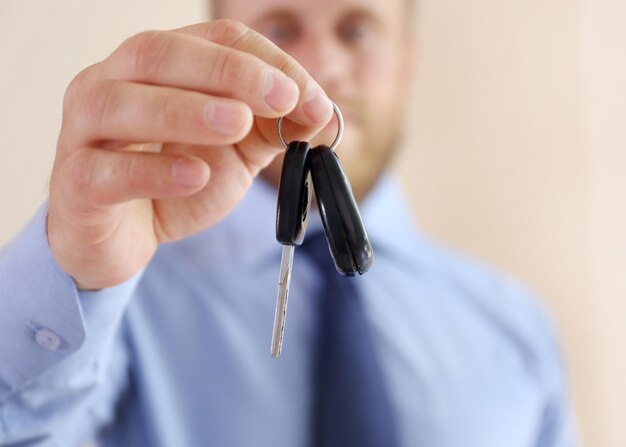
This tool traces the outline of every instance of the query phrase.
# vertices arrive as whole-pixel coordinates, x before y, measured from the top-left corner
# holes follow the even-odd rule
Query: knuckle
[[[119,171],[115,178],[119,179],[126,189],[133,191],[139,190],[145,180],[140,162],[140,158],[132,156],[126,159],[124,163],[120,163],[117,167]]]
[[[150,79],[155,77],[160,70],[163,63],[163,58],[171,49],[171,39],[169,33],[165,31],[144,31],[126,40],[121,47],[125,53],[125,57],[129,60],[129,65],[132,74]]]
[[[227,50],[220,53],[220,54],[216,59],[214,65],[214,74],[219,85],[227,87],[228,86],[238,86],[240,82],[245,65],[239,56],[239,54],[231,50]]]
[[[114,113],[117,94],[117,82],[106,80],[97,83],[91,87],[84,98],[83,111],[83,118],[88,124],[90,128],[99,128],[108,114]]]
[[[69,108],[76,100],[79,96],[81,91],[85,88],[85,84],[88,77],[88,74],[91,67],[87,67],[79,72],[70,82],[66,90],[63,98],[63,102],[64,108]]]
[[[159,127],[167,129],[176,128],[185,123],[185,111],[173,93],[167,93],[158,98],[155,110],[159,111],[158,115]]]
[[[210,23],[210,24],[207,28],[205,37],[209,40],[218,43],[228,45],[232,44],[247,34],[251,30],[247,26],[240,22],[230,19],[219,19]]]
[[[296,80],[301,79],[305,76],[304,74],[305,72],[303,68],[294,58],[289,55],[285,53],[276,61],[276,67],[288,76]]]
[[[84,99],[89,93],[94,84],[94,80],[97,75],[96,73],[99,63],[82,69],[70,82],[64,92],[63,101],[63,121],[66,125],[74,119],[78,119],[78,121],[82,121],[83,117],[83,110],[79,110],[76,114],[75,108],[80,108]]]
[[[70,190],[74,194],[78,194],[83,196],[88,195],[94,184],[94,169],[92,169],[92,158],[88,152],[88,149],[82,149],[73,153],[67,160],[64,167],[64,174],[63,176],[66,180]]]
[[[224,46],[230,47],[245,51],[248,49],[259,48],[263,48],[268,52],[269,62],[289,75],[302,75],[303,69],[296,59],[286,53],[276,46],[266,37],[254,30],[239,22],[229,19],[220,19],[211,23],[207,30],[206,38]]]

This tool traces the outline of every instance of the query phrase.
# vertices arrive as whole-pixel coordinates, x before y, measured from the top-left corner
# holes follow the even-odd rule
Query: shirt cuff
[[[118,286],[94,292],[78,291],[72,278],[63,271],[52,256],[47,237],[47,203],[45,203],[22,231],[0,251],[0,402],[25,387],[34,379],[78,350],[93,354],[98,340],[109,339],[122,315],[140,274]]]

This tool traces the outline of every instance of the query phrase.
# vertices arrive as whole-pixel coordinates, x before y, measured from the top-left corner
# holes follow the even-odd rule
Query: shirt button
[[[36,343],[42,348],[54,352],[58,350],[61,344],[61,339],[57,334],[52,331],[48,329],[43,328],[36,331],[35,337]]]

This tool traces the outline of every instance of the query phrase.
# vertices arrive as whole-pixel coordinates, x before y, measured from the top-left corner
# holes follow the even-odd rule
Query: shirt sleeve
[[[124,283],[114,287],[93,292],[79,291],[70,276],[64,273],[51,254],[46,233],[47,204],[44,204],[25,228],[0,251],[0,445],[53,438],[63,432],[76,432],[75,436],[87,437],[110,419],[117,398],[125,385],[127,364],[124,342],[119,329],[124,310],[133,293],[141,273]]]
[[[548,318],[544,316],[544,329],[545,355],[541,369],[542,384],[545,390],[545,400],[539,435],[535,447],[579,447],[581,443],[576,427],[572,403],[570,397],[568,377],[556,335]]]
[[[534,378],[542,396],[542,407],[539,416],[537,437],[532,447],[577,447],[581,445],[575,421],[572,402],[570,398],[569,379],[558,335],[549,312],[541,306],[541,301],[531,292],[516,282],[508,283],[507,293],[511,299],[505,301],[509,305],[516,303],[522,307],[512,306],[513,312],[509,327],[514,327],[518,324],[518,333],[526,335],[519,340],[524,340],[523,346],[527,352],[535,374]]]

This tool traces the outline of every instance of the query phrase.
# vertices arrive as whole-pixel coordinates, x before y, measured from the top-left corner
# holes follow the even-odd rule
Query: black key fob
[[[307,226],[312,190],[309,171],[309,154],[312,146],[307,142],[293,141],[287,147],[284,158],[278,192],[276,223],[276,238],[282,245],[302,245]]]
[[[350,185],[337,156],[328,146],[321,145],[309,151],[310,169],[319,209],[332,257],[339,273],[346,276],[353,276],[357,273],[363,274],[373,265],[373,251]]]

